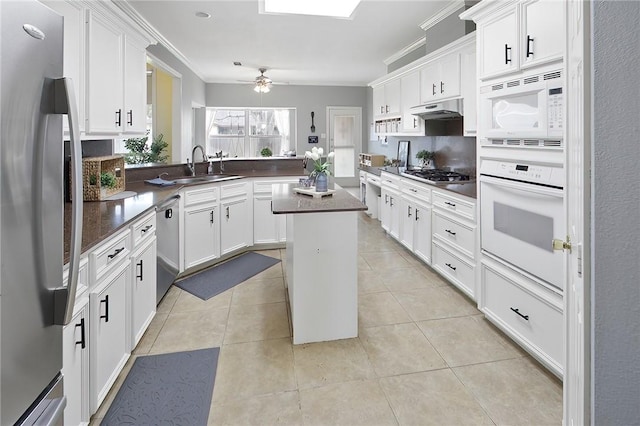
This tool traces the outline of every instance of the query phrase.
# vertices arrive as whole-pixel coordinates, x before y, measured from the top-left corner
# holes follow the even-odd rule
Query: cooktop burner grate
[[[414,170],[405,170],[404,173],[408,175],[414,176],[428,181],[441,183],[448,182],[461,182],[470,180],[470,176],[465,174],[458,173],[458,172],[436,169],[416,169]]]

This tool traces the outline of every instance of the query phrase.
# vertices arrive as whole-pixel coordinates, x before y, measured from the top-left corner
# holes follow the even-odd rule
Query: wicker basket
[[[84,201],[100,201],[125,190],[125,173],[124,160],[122,156],[104,156],[102,157],[91,157],[82,159],[83,195]],[[101,188],[101,173],[112,173],[115,177],[116,186]]]

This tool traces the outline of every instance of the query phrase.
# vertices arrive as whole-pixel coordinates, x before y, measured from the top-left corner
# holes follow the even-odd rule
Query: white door
[[[329,151],[334,151],[335,155],[333,167],[333,175],[337,184],[344,187],[357,187],[359,184],[359,178],[357,164],[358,157],[357,156],[361,149],[362,139],[362,111],[360,107],[327,107],[329,143]]]
[[[585,308],[589,306],[589,266],[584,260],[590,258],[589,251],[590,246],[588,229],[589,223],[585,221],[584,212],[589,206],[589,184],[588,175],[589,151],[584,148],[590,146],[588,125],[590,121],[589,92],[589,78],[585,79],[584,71],[590,69],[589,58],[589,33],[584,32],[589,16],[589,3],[578,0],[572,0],[567,3],[567,77],[568,93],[566,109],[568,120],[566,140],[567,144],[566,172],[567,192],[567,232],[572,247],[567,257],[567,287],[564,294],[565,329],[564,420],[564,425],[580,425],[588,422],[590,392],[589,331],[589,315]]]

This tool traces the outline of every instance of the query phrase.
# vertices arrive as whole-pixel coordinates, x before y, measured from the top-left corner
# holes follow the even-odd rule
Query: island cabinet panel
[[[356,337],[358,333],[357,276],[358,251],[357,242],[357,212],[325,212],[317,213],[291,214],[287,221],[287,278],[294,344],[325,341]]]

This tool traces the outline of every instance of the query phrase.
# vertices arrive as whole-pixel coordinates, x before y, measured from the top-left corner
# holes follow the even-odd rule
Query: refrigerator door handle
[[[67,286],[55,290],[54,297],[54,324],[65,325],[69,323],[73,315],[78,280],[81,245],[83,214],[82,165],[81,144],[76,99],[72,80],[68,78],[61,78],[54,81],[55,101],[55,113],[60,114],[66,114],[69,125],[71,163],[70,161],[71,179],[72,209],[71,224],[69,274]]]

